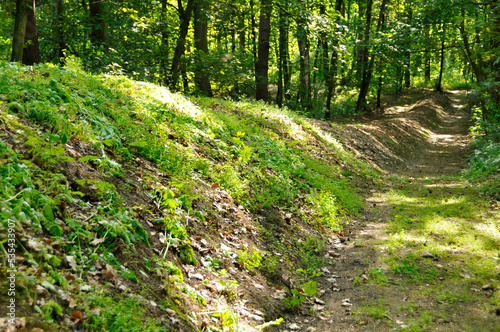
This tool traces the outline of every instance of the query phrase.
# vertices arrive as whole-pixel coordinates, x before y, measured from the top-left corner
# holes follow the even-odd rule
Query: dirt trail
[[[444,95],[431,92],[413,93],[396,100],[379,119],[359,125],[349,125],[345,131],[337,134],[353,151],[386,172],[382,187],[372,189],[366,200],[365,209],[361,216],[350,225],[349,239],[331,239],[331,259],[318,283],[319,300],[310,300],[309,312],[303,310],[298,316],[288,318],[279,331],[460,331],[465,330],[494,331],[500,324],[498,317],[485,310],[480,310],[470,303],[465,307],[459,307],[459,301],[449,303],[435,295],[447,291],[446,284],[435,285],[433,280],[411,283],[392,273],[388,263],[409,253],[421,251],[427,243],[416,247],[407,244],[388,248],[388,227],[394,227],[395,212],[398,207],[404,215],[406,207],[400,206],[391,199],[395,190],[412,193],[425,191],[425,195],[446,199],[459,195],[467,195],[467,184],[455,177],[464,169],[468,147],[468,132],[469,118],[465,91],[453,91]],[[425,260],[415,255],[417,261],[413,267],[417,271],[421,263],[427,269]],[[436,278],[446,283],[448,274],[437,274]],[[433,256],[433,263],[440,267],[446,263]],[[421,198],[415,196],[408,199],[416,201]],[[457,284],[463,285],[460,275]],[[422,206],[429,204],[422,200]],[[378,277],[376,271],[382,271]],[[317,314],[311,315],[314,309]]]
[[[408,161],[406,167],[398,170],[391,169],[391,171],[409,176],[417,177],[426,176],[437,176],[445,174],[457,174],[465,168],[465,156],[467,152],[468,142],[469,113],[466,109],[466,91],[452,91],[447,95],[451,101],[443,101],[446,106],[441,112],[438,105],[427,99],[418,102],[409,109],[404,107],[402,111],[389,110],[387,121],[397,115],[404,117],[409,111],[411,119],[413,113],[418,113],[416,116],[425,117],[429,110],[433,116],[437,106],[440,119],[440,123],[432,129],[429,133],[428,141],[429,147],[419,151],[419,156]]]

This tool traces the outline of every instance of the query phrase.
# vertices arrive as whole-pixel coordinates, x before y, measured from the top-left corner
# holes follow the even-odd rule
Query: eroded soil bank
[[[370,189],[363,213],[349,225],[348,240],[332,239],[329,263],[318,283],[321,295],[310,301],[309,308],[290,316],[278,330],[321,331],[500,331],[499,257],[500,241],[499,212],[496,205],[460,176],[461,171],[465,169],[469,141],[468,134],[469,116],[466,91],[454,91],[444,94],[418,91],[397,97],[378,119],[355,125],[339,126],[318,122],[324,129],[334,131],[344,143],[360,157],[364,158],[385,172],[382,187]]]

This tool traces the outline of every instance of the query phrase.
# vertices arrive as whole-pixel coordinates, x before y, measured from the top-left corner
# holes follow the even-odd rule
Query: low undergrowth
[[[3,274],[7,275],[7,267],[16,269],[16,301],[28,319],[28,326],[51,324],[52,328],[71,329],[135,330],[161,331],[170,329],[253,330],[279,323],[280,312],[287,310],[286,301],[271,302],[265,311],[261,306],[267,294],[241,282],[246,278],[265,277],[288,292],[286,297],[293,308],[299,305],[304,294],[279,280],[278,268],[288,270],[293,280],[309,290],[305,295],[314,296],[314,280],[323,264],[324,238],[340,231],[349,218],[360,211],[363,204],[357,188],[377,183],[379,175],[343,149],[341,143],[303,118],[262,103],[238,102],[202,98],[189,100],[163,88],[117,76],[93,76],[82,71],[75,62],[70,61],[64,69],[42,64],[30,68],[0,61],[0,221]],[[252,315],[247,312],[258,309],[265,312]],[[8,283],[2,281],[1,288],[6,290]],[[1,297],[2,306],[9,299]]]

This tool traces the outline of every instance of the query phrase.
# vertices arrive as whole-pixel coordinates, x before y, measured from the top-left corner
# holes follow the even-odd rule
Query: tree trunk
[[[326,106],[325,119],[327,120],[331,119],[331,102],[336,81],[338,54],[337,50],[338,44],[338,40],[339,39],[335,38],[333,44],[331,57],[330,61],[330,65],[327,69],[325,75],[326,73],[327,95]],[[337,15],[340,15],[340,11],[343,4],[343,0],[336,0],[335,9]],[[325,56],[328,56],[327,52],[328,46],[324,45],[323,47],[325,51]]]
[[[465,51],[469,62],[475,74],[477,83],[480,84],[484,81],[484,77],[481,69],[474,60],[470,47],[468,36],[468,35],[465,28],[465,24],[466,18],[465,11],[466,10],[462,9],[462,17],[463,19],[460,24],[460,31],[462,38],[464,46]]]
[[[68,47],[65,40],[64,28],[65,8],[64,0],[56,0],[57,23],[57,32],[58,39],[57,43],[58,43],[57,47],[58,59],[61,66],[65,65],[65,54],[64,52]]]
[[[246,39],[245,19],[245,12],[244,12],[240,14],[239,25],[238,23],[239,43],[239,48],[241,53],[245,53]]]
[[[12,62],[22,62],[23,58],[24,48],[24,44],[28,14],[28,7],[31,0],[17,0],[16,5],[16,11],[14,31],[13,40],[13,45],[11,59]]]
[[[405,61],[405,63],[404,68],[405,66],[404,73],[405,87],[410,89],[411,83],[411,53],[407,50],[404,55]],[[413,5],[410,1],[408,4],[408,20],[407,24],[410,25],[412,24],[412,18],[413,14],[412,7]],[[408,33],[409,34],[408,38],[412,39],[411,32],[410,30]]]
[[[493,64],[493,72],[494,78],[497,83],[500,82],[500,61],[497,60],[500,59],[500,42],[499,38],[500,34],[500,1],[496,0],[491,2],[492,10],[492,17],[493,35],[496,37],[492,39],[493,46],[492,44],[492,49],[497,58]],[[492,91],[491,92],[493,97],[497,103],[500,103],[500,90],[498,85],[492,87]]]
[[[363,76],[357,103],[356,108],[357,112],[361,111],[366,105],[366,96],[368,92],[369,87],[372,75],[373,66],[375,57],[373,53],[368,64],[364,63]],[[367,23],[365,33],[365,44],[366,50],[364,50],[368,59],[369,41],[370,41],[369,36],[370,32],[371,8],[374,0],[369,0],[367,11]],[[380,31],[384,22],[385,14],[385,10],[388,0],[382,0],[382,2],[378,22],[376,31],[377,35]]]
[[[25,42],[25,46],[23,54],[23,58],[22,62],[26,65],[32,65],[41,62],[37,29],[36,21],[35,0],[33,0],[31,7],[28,11],[27,21],[26,25]]]
[[[104,4],[105,0],[89,0],[89,11],[91,26],[90,39],[92,44],[96,47],[103,47],[105,52],[107,50],[107,33],[105,12],[104,8]]]
[[[254,1],[250,0],[251,18],[251,26],[252,46],[252,53],[254,61],[254,70],[257,63],[257,38],[255,30],[256,30],[256,25],[254,9]]]
[[[425,58],[424,79],[427,84],[430,81],[431,77],[431,60],[430,56],[428,52],[425,53]]]
[[[168,73],[169,45],[166,16],[167,12],[167,6],[168,0],[161,0],[161,11],[160,15],[161,27],[161,38],[160,57],[160,61],[161,71],[163,75],[163,81],[164,85],[168,85]]]
[[[410,88],[411,84],[411,67],[410,69],[411,61],[411,56],[410,52],[405,52],[405,56],[404,73],[404,84],[407,89]]]
[[[365,107],[366,103],[366,97],[370,83],[371,69],[367,67],[369,67],[368,57],[370,38],[370,28],[371,24],[372,10],[373,0],[368,0],[368,3],[366,11],[366,21],[364,37],[364,42],[361,46],[361,54],[360,56],[362,60],[361,67],[362,74],[361,77],[361,82],[360,91],[356,107],[356,112],[360,111]]]
[[[378,79],[377,94],[376,108],[380,109],[381,107],[381,100],[382,84],[383,82],[382,75],[379,75]]]
[[[194,40],[197,56],[197,64],[195,64],[195,78],[194,78],[196,87],[203,95],[213,97],[213,94],[209,78],[204,69],[205,64],[202,60],[204,56],[208,53],[208,40],[207,36],[208,32],[208,23],[207,19],[208,5],[206,0],[197,0],[194,9]]]
[[[176,86],[179,78],[179,73],[182,57],[184,53],[185,49],[185,43],[191,18],[193,12],[195,0],[188,0],[188,2],[185,10],[183,9],[182,4],[182,0],[178,0],[178,4],[179,16],[181,21],[180,25],[179,34],[176,44],[170,72],[170,76],[168,84],[172,90],[176,90]]]
[[[305,11],[304,0],[300,1],[302,7],[297,20],[297,39],[300,57],[299,63],[300,65],[300,76],[299,74],[300,81],[299,92],[298,96],[301,106],[307,111],[311,110],[312,106],[311,91],[310,64],[309,45],[307,25],[306,16],[302,13]]]
[[[258,59],[257,59],[255,76],[256,86],[256,100],[261,100],[268,101],[269,97],[268,86],[268,79],[269,51],[270,45],[269,46],[271,15],[271,0],[261,0],[261,5],[259,25]]]
[[[279,30],[278,63],[278,86],[276,100],[276,104],[281,108],[283,105],[283,98],[287,88],[286,83],[284,88],[284,76],[287,76],[287,72],[288,70],[287,66],[288,40],[288,19],[284,10],[280,8],[279,13]]]
[[[444,51],[445,45],[444,36],[442,36],[441,46],[441,50],[440,69],[438,81],[436,88],[436,91],[440,92],[444,91],[442,89],[442,78],[444,66]]]

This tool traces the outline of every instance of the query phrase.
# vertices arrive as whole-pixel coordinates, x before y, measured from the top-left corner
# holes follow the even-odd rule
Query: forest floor
[[[465,90],[441,94],[420,89],[386,97],[383,113],[345,124],[308,119],[264,103],[183,96],[154,85],[117,76],[93,76],[72,65],[62,69],[40,64],[32,69],[0,62],[0,303],[2,309],[15,300],[15,325],[1,309],[0,331],[298,331],[500,331],[500,231],[498,203],[462,176],[469,144],[468,130],[470,114]],[[9,241],[7,232],[15,233],[16,241]]]
[[[313,307],[322,313],[316,317],[300,315],[291,318],[278,330],[322,331],[500,331],[500,306],[498,294],[499,268],[499,212],[497,204],[475,190],[460,174],[466,167],[469,139],[468,130],[470,117],[466,91],[453,91],[443,94],[418,90],[393,97],[383,114],[362,123],[340,128],[322,122],[323,129],[336,131],[357,155],[365,159],[384,171],[383,186],[371,190],[366,198],[364,212],[349,225],[348,241],[336,243],[333,249],[335,257],[327,268],[328,272],[318,279],[318,288],[328,290]]]

